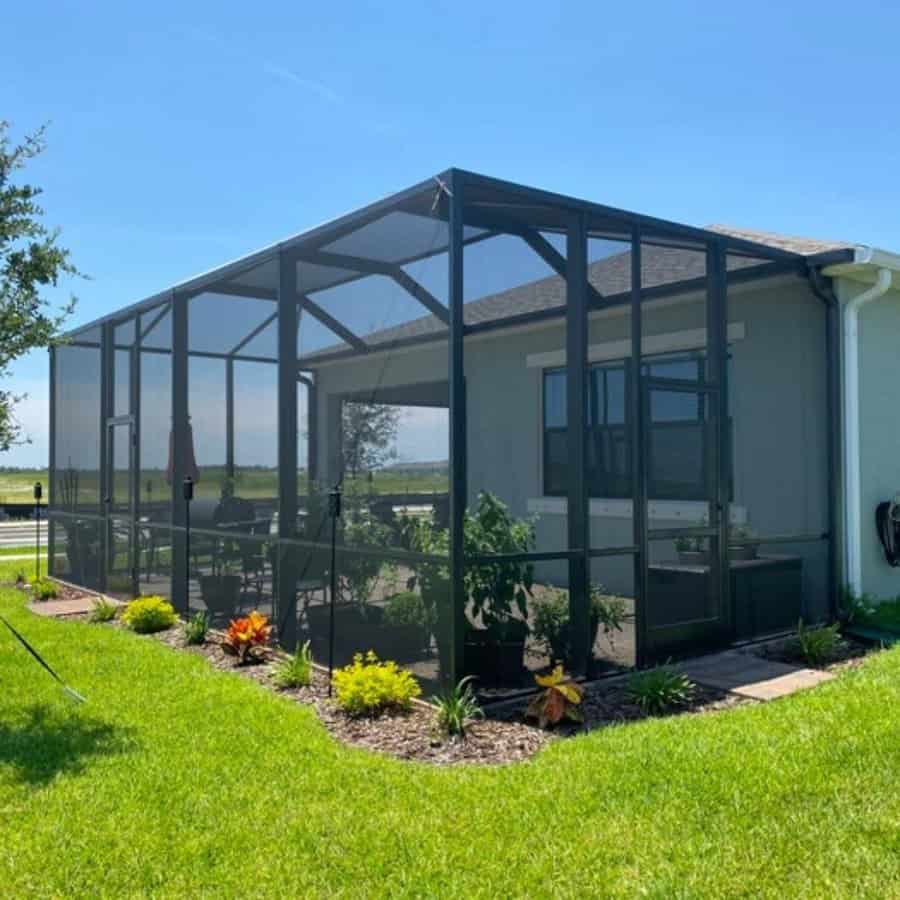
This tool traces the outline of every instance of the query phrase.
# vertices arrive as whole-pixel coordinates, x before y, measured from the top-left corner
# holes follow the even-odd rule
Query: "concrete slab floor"
[[[731,692],[737,695],[760,700],[769,700],[788,695],[832,679],[831,673],[764,659],[747,650],[730,650],[681,663],[677,666],[693,681],[713,688]]]

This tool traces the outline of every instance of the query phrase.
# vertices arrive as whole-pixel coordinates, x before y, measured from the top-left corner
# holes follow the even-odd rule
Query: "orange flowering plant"
[[[262,659],[265,655],[265,648],[271,637],[272,629],[267,616],[261,614],[257,611],[252,611],[249,616],[231,620],[225,639],[222,643],[222,648],[225,652],[238,658],[240,664]]]

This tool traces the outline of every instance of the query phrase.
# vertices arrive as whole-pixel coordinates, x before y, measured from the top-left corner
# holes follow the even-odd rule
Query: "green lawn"
[[[373,473],[372,480],[360,477],[359,481],[362,489],[381,494],[424,493],[446,493],[448,489],[448,475],[446,471],[389,469]],[[32,503],[34,482],[42,481],[45,491],[45,501],[49,483],[47,470],[20,469],[0,472],[0,502],[17,503]],[[238,468],[235,480],[235,488],[238,495],[248,499],[273,498],[278,494],[277,470],[261,468]],[[164,471],[159,469],[143,469],[139,476],[139,493],[141,502],[166,500],[172,488],[166,483]],[[200,473],[200,480],[196,483],[195,494],[196,499],[219,497],[225,476],[224,466],[204,466]],[[127,488],[127,473],[116,473],[117,496],[123,496]],[[96,472],[82,477],[93,486],[98,482]],[[305,480],[305,473],[300,471],[301,490]],[[347,477],[348,488],[353,480]]]
[[[89,701],[76,708],[6,634],[0,634],[0,878],[5,896],[529,896],[773,897],[898,896],[900,887],[900,651],[887,651],[836,682],[783,701],[716,714],[649,721],[554,744],[529,763],[501,769],[436,769],[387,759],[337,745],[311,712],[237,677],[213,671],[203,659],[169,650],[156,642],[103,627],[41,620],[23,611],[19,593],[2,589],[0,607]]]

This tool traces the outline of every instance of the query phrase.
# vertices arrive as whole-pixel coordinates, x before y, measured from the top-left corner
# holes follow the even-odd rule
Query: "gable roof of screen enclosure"
[[[298,304],[335,334],[336,345],[317,350],[304,359],[310,366],[333,359],[444,337],[449,314],[446,306],[408,275],[405,265],[447,252],[449,236],[445,211],[449,185],[462,185],[465,211],[464,245],[505,234],[521,237],[557,274],[466,303],[463,315],[467,333],[563,315],[565,306],[565,260],[546,235],[564,233],[574,213],[584,215],[590,237],[628,243],[638,228],[642,247],[642,299],[701,289],[705,283],[705,247],[716,241],[727,254],[729,281],[745,281],[789,271],[803,273],[810,267],[853,260],[853,245],[800,239],[715,225],[699,228],[536,189],[453,168],[372,204],[186,280],[72,331],[71,338],[95,327],[159,305],[177,295],[220,294],[275,300],[279,289],[279,258],[286,253],[298,267]],[[422,305],[422,316],[397,326],[356,335],[315,303],[315,293],[373,275],[390,277]],[[594,309],[618,305],[630,300],[630,252],[626,250],[589,264],[590,306]]]

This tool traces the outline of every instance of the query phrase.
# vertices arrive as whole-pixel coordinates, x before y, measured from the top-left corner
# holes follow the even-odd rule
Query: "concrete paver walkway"
[[[811,687],[834,678],[831,673],[764,659],[747,650],[730,650],[687,661],[678,666],[691,680],[709,687],[760,700],[769,700],[788,695],[800,690]]]
[[[46,617],[63,617],[86,614],[92,612],[97,596],[86,596],[73,599],[62,599],[42,601],[33,601],[28,604],[28,608],[35,614]],[[107,602],[122,604],[112,598],[106,597]]]

